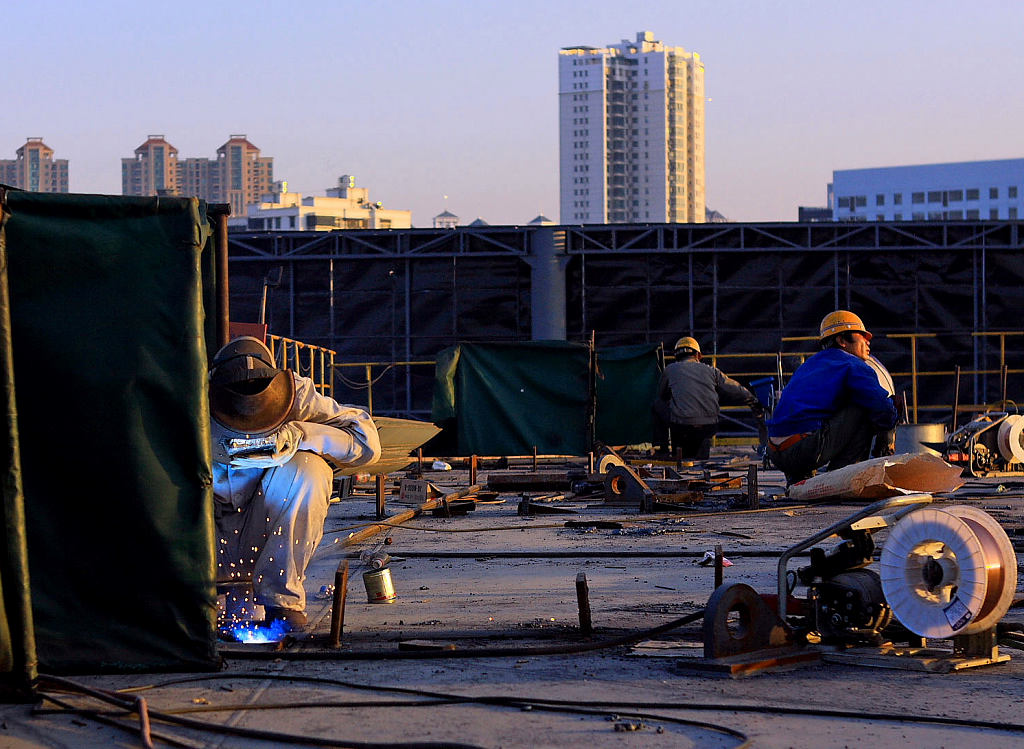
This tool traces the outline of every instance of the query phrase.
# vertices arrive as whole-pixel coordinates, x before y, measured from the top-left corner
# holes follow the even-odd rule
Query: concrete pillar
[[[527,260],[531,267],[531,335],[533,340],[566,340],[566,268],[570,257],[564,253],[564,232],[545,226],[532,230],[530,237],[530,253]]]

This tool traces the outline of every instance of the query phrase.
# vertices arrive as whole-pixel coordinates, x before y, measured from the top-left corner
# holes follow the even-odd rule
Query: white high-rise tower
[[[703,223],[705,219],[704,144],[704,67],[699,55],[678,47],[665,46],[647,31],[637,33],[635,42],[626,41],[604,48],[581,46],[562,48],[559,53],[560,191],[560,220],[561,224],[670,222]]]

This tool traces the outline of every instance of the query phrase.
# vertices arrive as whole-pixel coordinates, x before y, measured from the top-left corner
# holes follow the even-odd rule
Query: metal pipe
[[[207,215],[212,219],[215,241],[216,263],[215,293],[217,302],[216,317],[216,332],[218,349],[227,344],[230,340],[229,279],[227,219],[230,213],[230,205],[225,203],[207,204]]]
[[[584,572],[579,572],[576,579],[576,586],[579,614],[580,630],[580,634],[585,637],[590,637],[593,633],[593,627],[591,610],[589,598],[589,589],[587,579]]]
[[[343,629],[349,570],[349,559],[343,559],[335,572],[335,588],[333,596],[330,641],[330,647],[339,648]]]
[[[957,427],[959,402],[961,368],[958,364],[955,369],[954,386],[954,392],[952,416],[950,434],[956,431]]]

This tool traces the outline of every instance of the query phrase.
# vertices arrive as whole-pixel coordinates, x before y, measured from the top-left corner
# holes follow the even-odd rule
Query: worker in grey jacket
[[[306,626],[304,581],[306,569],[321,539],[333,486],[334,467],[367,465],[378,460],[381,450],[376,426],[367,412],[360,407],[343,405],[317,392],[311,379],[277,368],[269,350],[258,338],[238,337],[216,354],[210,369],[210,384],[216,523],[218,534],[218,582],[252,581],[255,603],[265,606],[267,622],[280,618],[294,629]]]
[[[670,434],[673,450],[682,457],[706,459],[709,455],[711,440],[718,431],[721,401],[728,405],[747,405],[758,421],[759,431],[763,430],[763,408],[753,393],[715,367],[703,364],[699,343],[693,337],[681,337],[674,346],[675,362],[667,366],[661,376],[654,408],[655,420],[663,448],[667,452],[664,438]]]

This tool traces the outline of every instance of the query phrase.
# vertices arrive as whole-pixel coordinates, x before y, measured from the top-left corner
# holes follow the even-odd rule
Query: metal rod
[[[724,583],[724,559],[722,545],[718,544],[714,546],[714,588],[717,590]]]
[[[759,508],[759,496],[757,463],[751,463],[748,469],[747,482],[747,509],[755,510]]]
[[[367,411],[371,416],[373,411],[372,382],[371,364],[366,364],[365,371],[366,369],[367,397]]]
[[[954,384],[954,391],[952,415],[950,434],[956,431],[957,427],[960,389],[961,372],[961,368],[958,364],[955,369]]]
[[[472,486],[477,483],[478,458],[475,454],[470,457],[470,465],[469,482]]]
[[[386,476],[382,474],[375,475],[376,489],[376,519],[381,520],[385,519],[385,515],[386,493],[385,488]]]
[[[579,612],[580,632],[584,637],[590,637],[593,633],[593,627],[591,609],[589,599],[589,589],[587,579],[584,572],[579,572],[576,579],[576,588]]]
[[[335,587],[333,596],[330,641],[330,647],[339,648],[343,630],[349,570],[349,559],[343,559],[336,570],[335,577]]]
[[[215,291],[217,302],[217,321],[216,332],[218,349],[230,341],[230,309],[228,247],[228,230],[227,223],[231,207],[227,204],[217,203],[207,205],[207,215],[213,219],[213,228],[215,236],[216,268]]]

